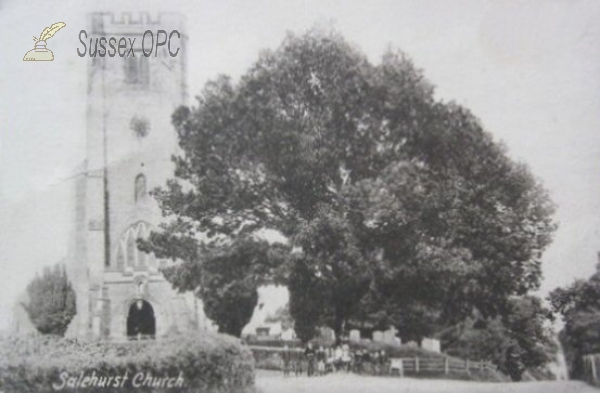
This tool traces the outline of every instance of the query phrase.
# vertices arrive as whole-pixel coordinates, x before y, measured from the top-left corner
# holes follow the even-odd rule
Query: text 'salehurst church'
[[[77,296],[77,313],[66,334],[72,336],[87,336],[119,340],[128,338],[159,337],[178,331],[213,329],[213,325],[204,315],[201,302],[190,293],[182,294],[174,290],[159,271],[160,267],[172,262],[158,259],[137,249],[136,240],[146,235],[164,219],[157,204],[147,191],[164,184],[173,174],[172,154],[177,151],[177,137],[170,120],[174,109],[186,103],[186,38],[183,17],[173,14],[141,15],[96,13],[90,15],[88,32],[95,36],[137,37],[134,57],[89,57],[86,124],[87,128],[87,158],[75,182],[75,223],[70,236],[68,272]],[[142,36],[146,30],[156,30],[181,31],[180,51],[177,57],[170,57],[165,47],[159,48],[157,57],[144,57],[141,51]]]

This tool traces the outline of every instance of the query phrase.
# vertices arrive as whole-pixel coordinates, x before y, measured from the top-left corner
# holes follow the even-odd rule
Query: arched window
[[[150,232],[150,225],[145,222],[138,222],[127,229],[122,235],[117,248],[116,255],[117,267],[120,269],[127,268],[132,268],[135,270],[145,270],[151,267],[158,269],[159,263],[152,254],[147,254],[139,250],[137,246],[137,239],[144,239],[148,237]]]
[[[140,174],[135,178],[134,195],[135,202],[139,202],[145,199],[146,195],[147,195],[146,182],[146,177],[142,174]]]

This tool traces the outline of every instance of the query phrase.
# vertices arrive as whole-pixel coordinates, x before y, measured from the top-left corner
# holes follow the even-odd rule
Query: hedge
[[[254,362],[252,353],[235,338],[214,333],[204,333],[197,335],[181,335],[159,340],[132,341],[119,343],[43,336],[33,337],[0,337],[0,391],[7,393],[39,392],[44,393],[56,392],[117,393],[134,392],[171,393],[196,392],[219,393],[254,392]]]

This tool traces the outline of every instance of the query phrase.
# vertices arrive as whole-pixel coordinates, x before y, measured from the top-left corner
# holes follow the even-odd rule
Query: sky
[[[491,1],[472,0],[366,1],[315,0],[269,1],[171,1],[162,3],[150,1],[94,1],[90,8],[79,1],[35,1],[0,0],[0,137],[0,264],[3,274],[0,289],[0,330],[9,324],[13,303],[36,272],[66,256],[69,226],[73,217],[72,174],[85,157],[86,60],[77,56],[79,30],[88,28],[85,14],[92,11],[179,11],[187,16],[188,83],[191,97],[198,93],[206,81],[222,73],[238,78],[257,58],[261,49],[278,47],[288,30],[299,34],[316,25],[332,26],[370,57],[376,63],[389,46],[403,50],[436,88],[436,96],[443,101],[454,101],[471,109],[487,130],[506,145],[512,158],[526,163],[549,191],[557,207],[556,221],[560,224],[553,243],[544,254],[541,296],[578,278],[585,278],[594,271],[600,249],[600,1],[569,0]],[[25,62],[21,60],[43,28],[59,21],[68,24],[48,43],[56,58],[52,63]]]

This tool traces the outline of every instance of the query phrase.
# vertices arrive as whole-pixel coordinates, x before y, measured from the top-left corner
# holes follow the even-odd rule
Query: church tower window
[[[145,199],[147,195],[147,189],[146,178],[143,174],[139,174],[135,179],[134,190],[134,198],[135,202],[139,202]]]
[[[129,57],[125,57],[125,82],[128,84],[144,86],[148,86],[149,82],[149,61],[144,56],[131,56]],[[141,53],[137,54],[141,55]]]

